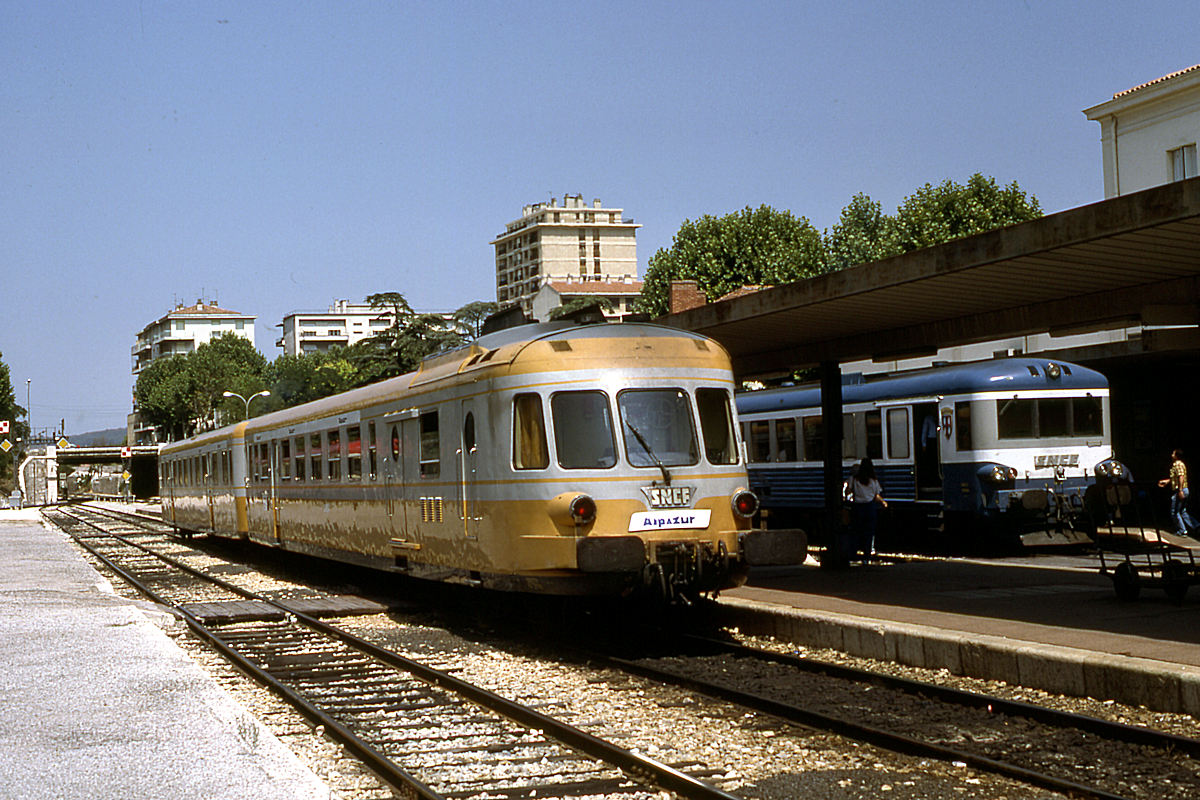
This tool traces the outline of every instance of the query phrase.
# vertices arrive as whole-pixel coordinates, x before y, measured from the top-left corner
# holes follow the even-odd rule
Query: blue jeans
[[[1182,491],[1182,498],[1179,491],[1172,493],[1172,514],[1176,527],[1177,532],[1183,535],[1187,535],[1197,527],[1196,521],[1192,518],[1187,509],[1187,502],[1189,490],[1185,488]]]
[[[852,503],[850,511],[850,525],[854,538],[855,549],[862,553],[864,557],[872,554],[878,515],[878,506],[875,501],[864,503]]]

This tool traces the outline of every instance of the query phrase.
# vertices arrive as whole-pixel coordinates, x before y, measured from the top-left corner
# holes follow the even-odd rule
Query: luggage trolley
[[[1138,599],[1142,587],[1162,587],[1168,599],[1178,605],[1182,603],[1189,586],[1200,583],[1200,541],[1161,530],[1157,526],[1147,527],[1141,523],[1132,502],[1132,491],[1128,484],[1108,486],[1105,493],[1110,512],[1106,524],[1097,526],[1096,535],[1101,565],[1100,572],[1111,579],[1117,597],[1125,602]]]

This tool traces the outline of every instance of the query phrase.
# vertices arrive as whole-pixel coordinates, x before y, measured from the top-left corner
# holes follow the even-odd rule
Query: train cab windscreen
[[[617,399],[626,451],[630,463],[635,467],[676,466],[695,465],[698,461],[698,448],[688,395],[682,389],[636,389],[619,392]]]

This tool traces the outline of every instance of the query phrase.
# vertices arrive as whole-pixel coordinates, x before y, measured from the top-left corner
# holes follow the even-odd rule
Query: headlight
[[[588,525],[594,521],[597,513],[596,501],[588,494],[576,492],[565,492],[551,499],[548,505],[548,511],[551,518],[558,524],[566,526],[577,525]]]
[[[759,505],[757,497],[751,491],[743,490],[738,492],[732,497],[731,502],[734,512],[739,516],[746,518],[750,518],[757,512]]]
[[[1129,469],[1122,463],[1114,459],[1108,459],[1099,463],[1095,466],[1094,471],[1097,477],[1103,479],[1108,479],[1116,481],[1127,481],[1131,479],[1131,474]]]
[[[1017,477],[1018,473],[1017,469],[999,464],[983,465],[977,472],[977,476],[982,480],[997,484],[1003,484],[1011,482]]]
[[[572,519],[576,524],[583,525],[589,524],[595,519],[597,510],[595,500],[587,494],[580,494],[573,498],[570,504],[570,514]]]

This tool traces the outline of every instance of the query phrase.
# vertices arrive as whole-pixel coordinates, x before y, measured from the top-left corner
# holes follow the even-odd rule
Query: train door
[[[204,488],[210,521],[209,530],[216,531],[215,518],[215,489],[216,477],[214,473],[214,454],[210,452],[203,456],[204,482]]]
[[[168,492],[167,496],[169,513],[170,520],[172,524],[176,524],[176,502],[177,482],[179,479],[179,473],[177,467],[178,462],[173,459],[166,462],[166,472]]]
[[[398,560],[407,557],[406,551],[419,549],[408,523],[408,505],[405,501],[405,493],[409,480],[406,465],[414,442],[416,421],[410,413],[402,417],[398,415],[388,418],[383,427],[386,457],[383,463],[383,475],[386,512],[391,524],[391,544]]]
[[[477,469],[478,449],[475,411],[476,399],[463,400],[460,407],[461,430],[459,446],[456,452],[456,465],[458,489],[459,511],[465,538],[477,538],[479,520],[477,490]]]
[[[278,486],[279,478],[282,474],[280,444],[279,440],[271,440],[267,467],[269,474],[269,517],[272,537],[275,543],[280,543],[282,539],[279,521]]]
[[[942,495],[942,481],[940,451],[941,429],[938,406],[936,402],[916,403],[912,406],[914,431],[913,439],[915,443],[914,466],[917,499],[939,499]]]

